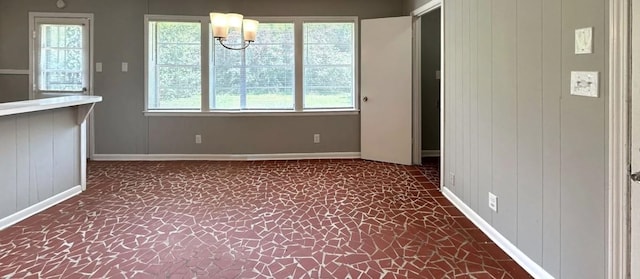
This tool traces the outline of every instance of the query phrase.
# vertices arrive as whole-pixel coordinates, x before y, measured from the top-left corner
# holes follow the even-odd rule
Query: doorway
[[[421,148],[422,162],[431,161],[435,158],[440,157],[440,113],[441,109],[440,102],[441,50],[441,7],[429,12],[420,17],[421,33],[421,56],[421,93]]]
[[[413,164],[423,166],[428,173],[429,170],[438,171],[443,162],[442,156],[444,132],[443,134],[444,120],[443,115],[444,89],[442,77],[443,65],[443,31],[442,4],[440,0],[433,0],[412,12],[414,19],[413,29],[414,33],[414,38],[413,101]],[[439,176],[436,182],[442,181]]]

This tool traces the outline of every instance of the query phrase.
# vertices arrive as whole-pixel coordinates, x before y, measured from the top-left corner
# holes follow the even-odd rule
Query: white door
[[[640,171],[640,29],[636,28],[632,28],[632,71],[631,99],[632,101],[631,108],[631,149],[632,171],[636,172]],[[630,215],[631,219],[631,235],[630,239],[631,243],[630,255],[631,267],[631,278],[640,278],[640,182],[631,182],[630,192],[631,190],[631,199],[630,203],[631,209]],[[640,0],[634,0],[632,3],[632,26],[639,26],[640,22]]]
[[[361,26],[361,155],[364,159],[410,165],[412,161],[412,20],[410,16],[400,17],[362,20]]]

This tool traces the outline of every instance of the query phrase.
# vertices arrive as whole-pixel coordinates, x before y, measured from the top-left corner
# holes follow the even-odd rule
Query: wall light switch
[[[571,71],[571,95],[590,97],[598,98],[598,90],[599,86],[598,81],[599,72],[593,72]]]
[[[126,62],[122,62],[121,71],[124,72],[128,72],[128,63]]]
[[[575,30],[575,54],[589,54],[593,53],[592,45],[593,43],[593,27],[584,28]]]
[[[96,73],[97,72],[102,72],[103,70],[103,64],[101,62],[97,62],[95,66]]]
[[[436,79],[439,80],[441,79],[441,72],[442,71],[438,70],[436,72]]]

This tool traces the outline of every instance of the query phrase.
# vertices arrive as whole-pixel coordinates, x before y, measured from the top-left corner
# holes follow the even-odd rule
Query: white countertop
[[[46,110],[94,103],[103,101],[101,96],[65,96],[63,97],[56,97],[23,101],[4,103],[0,103],[0,116],[2,116]]]

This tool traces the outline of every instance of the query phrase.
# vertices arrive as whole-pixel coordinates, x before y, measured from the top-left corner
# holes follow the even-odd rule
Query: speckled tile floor
[[[434,184],[433,170],[438,166],[413,167],[358,160],[311,160],[306,161],[248,162],[90,162],[89,167],[88,191],[0,232],[0,278],[19,278],[529,278],[528,274],[507,256],[441,195]]]

